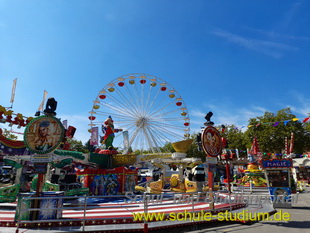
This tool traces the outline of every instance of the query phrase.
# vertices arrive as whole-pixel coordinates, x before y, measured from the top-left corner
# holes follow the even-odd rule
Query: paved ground
[[[247,232],[256,233],[268,232],[277,233],[310,233],[310,188],[308,188],[308,191],[303,193],[299,194],[298,200],[296,204],[294,204],[292,208],[276,208],[278,212],[282,210],[282,213],[286,212],[290,214],[290,221],[271,221],[267,222],[265,221],[257,222],[249,224],[229,223],[224,222],[220,223],[212,223],[194,226],[178,229],[169,229],[169,232],[178,233],[219,233],[223,232],[242,233],[249,233]],[[165,232],[163,231],[157,231],[160,232]]]

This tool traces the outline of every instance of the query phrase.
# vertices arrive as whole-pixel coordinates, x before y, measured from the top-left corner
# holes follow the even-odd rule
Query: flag
[[[276,122],[272,125],[274,126],[278,126],[279,122]]]
[[[91,136],[90,145],[98,145],[98,127],[93,127],[91,130]]]
[[[293,151],[294,141],[294,134],[292,131],[291,135],[291,139],[290,144],[289,152],[291,155]]]
[[[64,120],[62,123],[65,129],[67,129],[67,126],[68,120]]]
[[[259,149],[258,142],[256,137],[254,137],[250,151],[250,154],[255,155],[257,155],[259,151]]]
[[[43,111],[44,103],[46,99],[48,92],[45,90],[44,89],[43,99],[38,109],[38,111]]]
[[[310,118],[310,117],[306,117],[308,118],[304,118],[303,123],[307,122]]]
[[[15,92],[17,80],[17,79],[18,78],[14,79],[12,89],[11,98],[10,103],[12,103],[13,104],[15,96]]]

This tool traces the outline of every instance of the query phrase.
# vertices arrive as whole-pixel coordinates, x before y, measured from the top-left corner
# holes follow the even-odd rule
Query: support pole
[[[40,197],[41,191],[42,193],[44,178],[44,174],[40,174],[39,172],[38,177],[38,178],[36,190],[35,197],[37,198],[33,200],[32,204],[32,208],[40,208],[40,203],[38,197]],[[31,220],[38,220],[39,212],[40,211],[36,210],[31,212]]]
[[[230,166],[228,160],[228,156],[226,153],[226,172],[227,182],[228,188],[227,186],[228,193],[231,193],[230,178]]]
[[[213,194],[214,186],[213,173],[210,166],[211,166],[211,163],[209,163],[208,166],[208,178],[209,194],[211,200],[212,200],[209,204],[210,210],[213,210],[214,208],[214,201],[213,201],[214,199]]]

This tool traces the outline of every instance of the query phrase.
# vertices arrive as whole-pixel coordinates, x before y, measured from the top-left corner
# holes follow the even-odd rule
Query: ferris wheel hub
[[[148,124],[148,118],[144,117],[141,117],[137,119],[136,122],[136,126],[140,128],[145,128]]]

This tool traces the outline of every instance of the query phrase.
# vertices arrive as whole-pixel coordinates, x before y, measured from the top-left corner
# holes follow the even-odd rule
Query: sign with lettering
[[[292,159],[274,159],[270,160],[262,160],[262,167],[265,168],[291,168],[293,166],[293,162]]]
[[[206,163],[209,164],[217,164],[217,157],[206,157]]]

